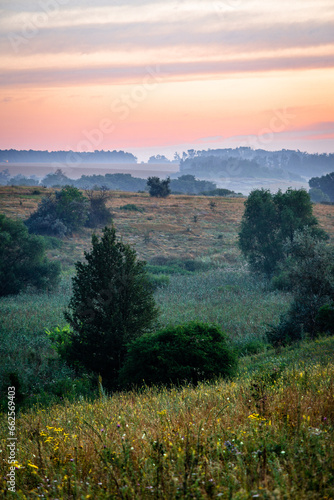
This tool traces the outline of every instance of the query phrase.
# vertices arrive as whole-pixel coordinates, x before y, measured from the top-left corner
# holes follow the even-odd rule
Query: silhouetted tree
[[[156,177],[149,177],[147,181],[147,185],[149,188],[149,194],[153,197],[166,197],[171,193],[170,186],[170,180],[169,176],[168,178],[164,180],[160,180],[160,178]]]

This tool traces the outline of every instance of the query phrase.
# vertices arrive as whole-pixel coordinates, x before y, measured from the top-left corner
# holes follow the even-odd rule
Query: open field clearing
[[[177,257],[198,259],[219,264],[232,264],[239,261],[240,253],[236,246],[239,226],[244,209],[244,198],[207,197],[203,196],[172,195],[165,199],[153,199],[148,194],[112,192],[112,197],[107,206],[112,208],[116,230],[126,243],[134,245],[140,257],[149,261],[153,256]],[[0,212],[12,218],[26,219],[36,208],[43,195],[53,189],[30,187],[0,187]],[[60,259],[66,267],[83,257],[83,251],[90,248],[92,230],[84,229],[82,233],[64,239],[62,247],[49,253],[52,258]],[[317,204],[314,207],[314,214],[319,220],[320,224],[334,241],[334,206]],[[128,205],[135,205],[138,210],[125,210],[120,208]]]

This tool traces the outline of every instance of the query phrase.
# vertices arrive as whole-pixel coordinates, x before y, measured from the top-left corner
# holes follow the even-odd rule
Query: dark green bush
[[[62,247],[63,245],[63,241],[55,237],[51,236],[44,236],[45,246],[46,244],[46,249],[57,249]]]
[[[85,191],[89,201],[88,217],[85,225],[88,227],[93,228],[110,224],[112,221],[112,214],[110,209],[105,205],[111,196],[107,189],[94,189]]]
[[[60,264],[56,262],[50,262],[47,258],[45,252],[45,245],[44,238],[28,234],[28,231],[22,221],[14,221],[0,214],[0,296],[13,295],[17,294],[27,288],[32,286],[42,290],[49,290],[57,285],[59,281],[60,269]]]
[[[144,383],[148,385],[162,385],[180,384],[185,382],[196,383],[202,380],[210,380],[219,376],[230,377],[234,375],[237,367],[237,359],[236,355],[227,344],[225,335],[218,327],[202,323],[192,322],[184,325],[169,327],[153,334],[146,334],[134,341],[129,347],[128,354],[120,374],[120,383],[122,387],[128,387],[132,385],[140,386]]]
[[[147,267],[148,271],[154,274],[165,274],[169,275],[174,274],[189,274],[195,272],[205,271],[212,268],[212,264],[199,261],[192,259],[180,259],[172,257],[160,256],[156,256],[151,259],[150,263]]]
[[[171,193],[170,186],[170,180],[169,176],[168,178],[164,180],[160,180],[160,178],[153,176],[154,177],[149,177],[147,180],[147,187],[149,188],[149,192],[150,196],[154,197],[163,198],[167,197]]]
[[[326,304],[321,307],[320,308],[316,317],[316,320],[319,332],[334,334],[334,303],[330,303],[332,304]]]
[[[61,190],[54,193],[49,193],[45,198],[44,196],[39,204],[36,212],[32,213],[25,223],[31,233],[61,237],[70,234],[74,231],[81,229],[86,222],[88,217],[88,201],[77,188],[70,186],[64,186]]]
[[[139,208],[137,205],[133,204],[127,204],[120,207],[120,210],[131,211],[143,212],[143,209]]]

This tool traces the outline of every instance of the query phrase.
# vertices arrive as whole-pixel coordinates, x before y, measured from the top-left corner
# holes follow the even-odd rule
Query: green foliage
[[[154,291],[160,288],[164,288],[168,286],[170,282],[170,277],[167,275],[161,274],[157,275],[148,273],[149,278],[151,287],[153,291]]]
[[[133,204],[127,204],[120,207],[120,210],[131,211],[143,212],[143,209],[139,208],[137,205]]]
[[[241,193],[237,193],[231,190],[230,190],[223,188],[216,188],[216,189],[204,191],[201,194],[205,196],[216,196],[225,197],[230,196],[230,197],[234,196],[238,196],[242,194]]]
[[[150,262],[147,266],[148,271],[153,274],[164,274],[168,275],[179,274],[187,275],[194,272],[206,271],[212,267],[211,263],[206,263],[198,260],[192,259],[183,259],[171,257],[157,256],[152,258]]]
[[[281,267],[282,271],[276,282],[293,293],[294,300],[287,314],[282,317],[280,322],[277,326],[273,326],[268,333],[268,339],[274,345],[287,343],[302,339],[306,334],[312,337],[322,331],[324,316],[320,315],[321,320],[319,323],[319,308],[332,301],[334,296],[334,248],[313,236],[311,229],[307,228],[303,231],[296,231],[293,240],[285,242],[284,249],[289,257]]]
[[[103,189],[99,189],[97,190],[91,190],[86,192],[89,201],[89,205],[88,218],[86,222],[86,227],[94,228],[100,226],[104,226],[111,223],[112,219],[112,215],[110,209],[106,208],[106,203],[110,198],[110,194],[107,190]]]
[[[27,229],[21,221],[13,221],[0,214],[0,296],[17,294],[23,290],[28,286],[33,286],[39,289],[51,289],[58,283],[60,272],[60,264],[55,262],[51,262],[46,258],[45,251],[45,244],[43,238],[35,236],[29,235]]]
[[[57,353],[65,360],[67,356],[67,354],[70,350],[71,344],[71,330],[68,324],[63,327],[57,326],[50,330],[46,328],[45,332],[49,338]]]
[[[308,194],[304,189],[296,190],[288,189],[285,194],[280,191],[274,195],[268,190],[261,189],[252,191],[245,203],[245,210],[242,220],[239,235],[239,244],[240,248],[253,270],[271,276],[276,272],[278,264],[288,256],[284,250],[284,244],[286,240],[292,241],[294,232],[307,226],[311,228],[312,234],[323,240],[326,236],[324,231],[317,227],[318,222],[312,213],[312,205]]]
[[[69,348],[66,357],[73,365],[81,365],[84,369],[101,375],[105,386],[110,388],[114,385],[125,356],[127,343],[138,336],[151,327],[157,315],[153,294],[145,268],[145,263],[137,260],[136,252],[129,246],[117,240],[114,227],[103,229],[103,235],[100,240],[95,234],[92,238],[92,249],[89,253],[85,253],[86,262],[76,262],[76,274],[73,279],[73,294],[66,312],[65,317],[72,329]]]
[[[202,380],[209,380],[220,376],[229,377],[235,374],[237,363],[236,354],[228,347],[225,336],[218,327],[196,322],[192,322],[187,324],[166,328],[153,334],[146,334],[136,340],[130,345],[128,355],[120,374],[121,385],[125,386],[134,385],[140,386],[144,383],[148,385],[171,384],[180,384],[186,382],[196,383]]]
[[[150,196],[155,197],[164,198],[168,196],[171,192],[170,187],[170,180],[169,176],[168,178],[164,180],[160,180],[160,178],[156,177],[149,177],[147,181],[147,185],[149,189],[149,192]]]
[[[323,202],[329,202],[330,200],[329,196],[321,191],[321,189],[317,188],[311,188],[309,191],[310,199],[311,197],[312,202],[320,203]]]
[[[262,337],[250,334],[249,334],[237,339],[233,339],[233,345],[239,357],[244,356],[248,356],[260,353],[266,350],[268,343]]]
[[[216,189],[216,185],[212,182],[205,180],[197,180],[194,175],[187,174],[171,180],[171,189],[172,193],[185,194],[191,194],[196,195],[202,192]]]
[[[88,201],[77,188],[70,186],[65,186],[61,191],[57,191],[53,194],[49,194],[41,200],[37,210],[25,221],[30,233],[63,237],[66,234],[70,234],[74,231],[78,230],[83,227],[87,220],[88,216]]]
[[[329,198],[329,201],[333,202],[334,200],[334,172],[332,172],[328,174],[321,177],[314,177],[310,179],[309,184],[312,189],[312,190],[316,189],[320,191]],[[323,201],[327,201],[325,200],[320,200]]]
[[[316,316],[316,322],[320,331],[325,333],[334,334],[334,304],[332,301],[332,303],[321,306]]]
[[[53,325],[60,324],[59,329],[65,326],[63,318],[63,310],[70,297],[69,280],[62,280],[55,293],[39,292],[35,294],[31,291],[15,296],[0,297],[0,304],[1,311],[0,320],[0,395],[5,396],[0,400],[0,404],[5,410],[7,401],[6,396],[8,386],[13,385],[20,389],[20,398],[19,407],[30,407],[37,403],[44,405],[59,402],[59,398],[77,399],[82,396],[87,397],[93,393],[93,388],[90,380],[83,377],[75,378],[74,373],[55,352],[49,337],[45,334],[45,330],[53,331]],[[12,376],[16,377],[16,384],[10,383]]]

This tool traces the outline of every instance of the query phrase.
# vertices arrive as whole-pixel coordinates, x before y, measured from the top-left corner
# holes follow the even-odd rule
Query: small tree
[[[235,374],[237,363],[236,355],[227,344],[225,335],[217,326],[193,322],[184,325],[172,326],[152,334],[146,334],[134,341],[130,347],[128,355],[120,374],[121,384],[125,387],[133,385],[139,386],[144,383],[148,385],[157,384],[180,384],[186,382],[196,383],[201,380],[208,380],[221,376],[228,377]]]
[[[88,218],[86,222],[86,226],[93,228],[100,226],[104,226],[112,222],[112,215],[110,209],[106,208],[106,203],[111,197],[109,190],[96,188],[94,189],[86,191],[86,195],[89,201],[89,209]]]
[[[169,176],[168,178],[164,180],[160,180],[160,178],[156,177],[149,177],[147,181],[147,185],[149,188],[149,194],[153,197],[160,197],[164,198],[168,196],[171,192],[170,187],[170,180]]]
[[[145,268],[145,263],[137,260],[136,252],[129,246],[117,240],[114,227],[104,229],[102,239],[93,234],[91,252],[85,254],[86,263],[78,262],[76,266],[76,274],[73,280],[73,295],[64,316],[72,328],[72,333],[68,342],[69,348],[66,356],[70,362],[102,376],[105,385],[110,388],[114,387],[125,356],[127,343],[141,335],[151,327],[158,314],[154,301],[152,289]]]
[[[9,219],[3,215],[0,215],[0,296],[16,294],[25,289],[28,285],[33,286],[39,289],[50,289],[58,283],[60,272],[60,264],[55,262],[50,262],[46,257],[44,239],[41,237],[29,235],[27,229],[21,221],[14,221]]]
[[[312,234],[319,239],[325,239],[326,233],[317,226],[318,222],[312,213],[312,204],[308,193],[304,190],[296,190],[288,189],[285,194],[280,191],[273,195],[267,190],[262,189],[252,191],[245,203],[245,210],[242,220],[239,235],[239,246],[254,271],[265,273],[270,277],[274,274],[279,263],[285,259],[287,255],[283,248],[286,240],[292,241],[294,232],[308,226],[311,230]]]

